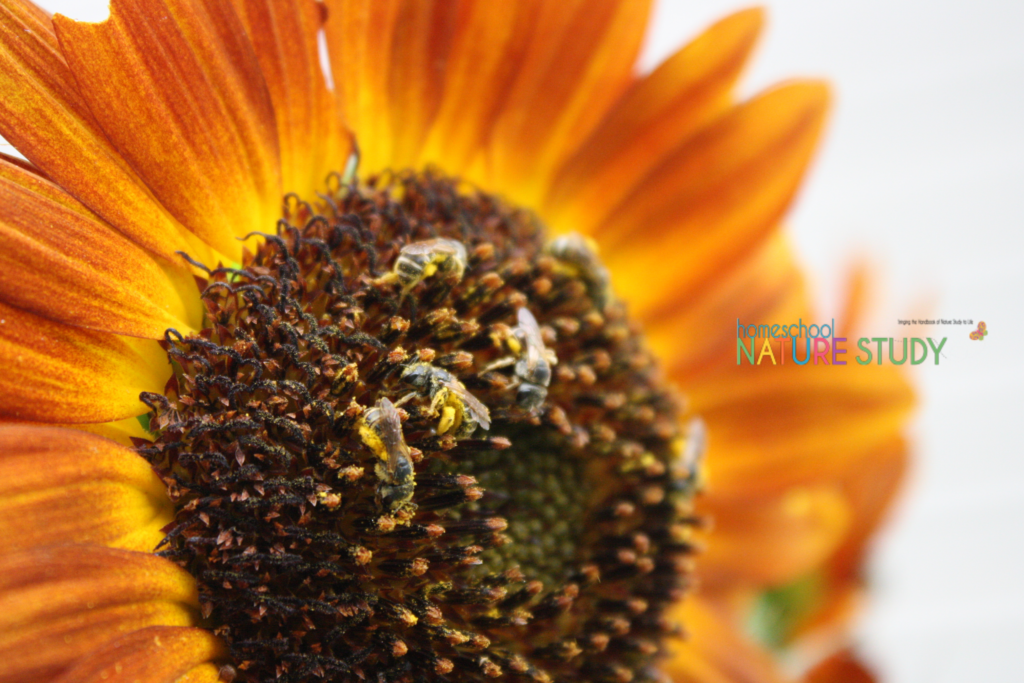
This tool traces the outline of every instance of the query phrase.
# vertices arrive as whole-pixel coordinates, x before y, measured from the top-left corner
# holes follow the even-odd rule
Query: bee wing
[[[527,346],[533,346],[540,350],[545,349],[538,322],[531,312],[527,308],[523,307],[518,309],[517,316],[519,329],[523,332]]]
[[[404,439],[400,416],[397,409],[388,398],[382,398],[379,402],[381,417],[379,424],[379,434],[387,455],[386,467],[389,474],[393,475],[401,459],[409,460],[410,456],[410,451]]]
[[[467,390],[463,384],[457,380],[443,380],[442,384],[457,395],[464,403],[467,411],[472,419],[484,429],[488,430],[490,426],[490,417],[488,408]]]

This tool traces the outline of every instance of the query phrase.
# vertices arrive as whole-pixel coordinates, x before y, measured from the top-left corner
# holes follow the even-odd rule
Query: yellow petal
[[[283,189],[305,198],[313,198],[315,191],[322,191],[329,172],[343,172],[352,147],[352,141],[344,127],[333,91],[329,90],[319,60],[317,34],[323,23],[324,8],[314,0],[234,0],[234,4],[245,26],[270,93],[276,119],[280,147]]]
[[[53,20],[62,51],[85,99],[106,136],[173,216],[222,253],[239,258],[242,249],[233,237],[274,228],[282,197],[277,134],[272,105],[256,59],[242,25],[230,6],[210,0],[191,2],[184,0],[113,0],[108,20],[98,24],[75,22],[59,15]]]
[[[5,94],[0,100],[0,133],[51,179],[137,244],[169,259],[179,250],[186,249],[197,256],[196,244],[185,237],[182,228],[156,200],[131,168],[111,145],[83,99],[59,49],[50,19],[31,3],[24,0],[3,0],[0,4],[0,90]]]
[[[0,556],[0,678],[7,683],[49,680],[82,657],[131,632],[151,626],[190,626],[197,621],[198,598],[193,577],[170,562],[146,553],[137,553],[88,545],[71,545],[6,553]]]
[[[5,359],[4,372],[0,374],[0,417],[21,421],[56,423],[106,422],[140,415],[149,409],[138,400],[140,392],[162,392],[170,373],[166,355],[155,341],[134,339],[63,325],[0,303],[0,355]]]
[[[164,485],[141,456],[110,441],[78,430],[10,425],[0,425],[0,536],[7,550],[71,542],[87,542],[132,550],[153,551],[164,535],[161,529],[173,520],[173,510]]]
[[[814,82],[781,86],[734,110],[675,150],[630,193],[594,233],[604,250],[607,264],[615,274],[616,289],[641,317],[669,305],[676,298],[689,296],[717,273],[730,268],[754,252],[773,231],[799,185],[821,131],[828,100],[827,88]],[[648,256],[654,252],[662,255],[655,261]]]
[[[188,271],[170,263],[158,264],[151,255],[96,218],[86,208],[49,181],[0,160],[0,238],[6,243],[0,261],[4,275],[0,282],[0,300],[59,322],[127,335],[159,339],[170,326],[186,334],[201,323],[200,302],[194,281],[185,285],[189,290],[179,292],[178,283],[188,283]],[[174,279],[167,274],[178,271]]]
[[[749,56],[764,21],[762,9],[748,9],[721,20],[629,89],[580,148],[558,171],[543,203],[543,216],[550,227],[562,231],[592,232],[615,206],[644,179],[647,173],[684,141],[731,106],[732,87]]]

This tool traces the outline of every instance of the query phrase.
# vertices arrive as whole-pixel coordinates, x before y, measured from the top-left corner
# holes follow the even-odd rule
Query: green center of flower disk
[[[189,338],[168,330],[165,344],[174,372],[164,395],[146,394],[154,442],[138,448],[165,480],[178,514],[159,552],[190,571],[198,581],[204,624],[227,641],[233,660],[231,674],[244,681],[559,680],[624,682],[660,679],[657,667],[662,641],[677,628],[664,613],[687,587],[695,478],[678,397],[667,387],[622,303],[611,294],[607,273],[586,241],[576,235],[550,239],[534,216],[447,178],[406,172],[334,186],[313,204],[288,196],[278,227],[239,268],[207,269],[205,330]]]

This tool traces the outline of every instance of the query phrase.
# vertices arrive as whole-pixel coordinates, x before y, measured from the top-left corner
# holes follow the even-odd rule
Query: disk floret
[[[334,188],[315,204],[288,197],[276,232],[251,238],[254,251],[239,268],[205,269],[207,324],[200,334],[185,337],[170,329],[164,342],[174,373],[164,395],[146,394],[154,440],[138,447],[163,476],[178,512],[160,551],[196,576],[205,623],[228,642],[240,681],[350,681],[519,680],[628,681],[653,679],[662,641],[673,629],[663,612],[686,588],[694,467],[677,397],[666,387],[635,325],[607,288],[607,273],[582,239],[550,244],[535,217],[456,182],[428,174],[400,174]]]

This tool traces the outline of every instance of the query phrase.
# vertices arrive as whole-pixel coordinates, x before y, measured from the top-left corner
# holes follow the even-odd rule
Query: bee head
[[[415,363],[406,367],[401,374],[401,379],[411,385],[421,389],[426,387],[431,375],[432,367],[426,363]]]

